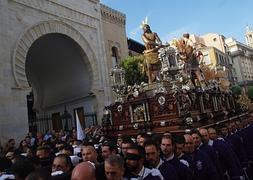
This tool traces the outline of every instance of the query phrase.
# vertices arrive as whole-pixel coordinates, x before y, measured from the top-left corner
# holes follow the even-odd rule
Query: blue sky
[[[226,37],[232,37],[245,44],[244,36],[246,25],[253,27],[253,0],[101,0],[102,3],[125,14],[127,18],[126,27],[127,36],[141,42],[141,38],[142,31],[139,27],[141,23],[147,15],[148,19],[148,23],[150,24],[152,31],[157,32],[162,41],[165,42],[175,38],[181,37],[184,32],[188,32],[191,34],[202,35],[208,33],[215,33],[224,35]]]

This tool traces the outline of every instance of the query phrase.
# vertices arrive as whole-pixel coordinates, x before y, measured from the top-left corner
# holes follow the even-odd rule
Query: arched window
[[[118,48],[114,46],[113,46],[111,50],[112,50],[112,67],[116,67],[114,66],[118,65],[119,61]]]

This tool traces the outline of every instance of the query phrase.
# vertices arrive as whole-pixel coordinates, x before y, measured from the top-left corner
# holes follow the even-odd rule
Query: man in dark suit
[[[160,150],[159,146],[155,141],[151,140],[145,142],[144,145],[146,156],[146,160],[149,168],[154,168],[159,169],[165,180],[178,180],[177,172],[176,171],[174,167],[169,163],[164,162],[160,157]]]
[[[219,177],[216,169],[214,165],[210,159],[205,153],[200,150],[195,148],[194,145],[193,137],[189,134],[186,134],[184,135],[185,139],[185,146],[184,151],[186,155],[185,158],[185,160],[189,163],[190,167],[194,173],[194,179],[199,180],[204,180],[202,179],[209,180],[215,180],[219,179]]]
[[[187,180],[192,179],[192,173],[188,167],[186,165],[179,161],[179,159],[174,155],[175,143],[173,139],[170,135],[164,135],[161,140],[161,144],[160,145],[162,153],[162,159],[167,163],[171,164],[176,170],[178,177],[179,180]]]
[[[144,147],[136,145],[129,148],[128,148],[126,156],[126,166],[125,179],[129,179],[134,178],[145,180],[162,180],[163,178],[159,170],[155,169],[151,169],[144,167],[145,153]]]
[[[207,130],[205,129],[200,129],[199,133],[200,132],[202,139],[205,139],[205,141],[203,141],[213,147],[218,154],[219,159],[221,164],[223,174],[227,176],[229,176],[230,179],[236,180],[240,180],[243,178],[242,175],[243,173],[242,168],[238,159],[236,155],[229,144],[225,142],[225,140],[221,138],[218,138],[213,140],[209,139],[209,135]]]
[[[208,144],[204,144],[201,140],[201,136],[199,132],[197,130],[192,132],[191,131],[191,135],[193,138],[194,144],[196,149],[198,149],[202,151],[207,154],[210,159],[213,163],[216,168],[217,172],[219,176],[219,179],[222,179],[223,177],[223,175],[220,162],[219,163],[218,155],[215,151],[213,147],[209,146]]]

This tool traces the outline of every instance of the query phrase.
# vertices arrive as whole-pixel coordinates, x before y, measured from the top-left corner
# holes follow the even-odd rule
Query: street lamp
[[[72,117],[70,113],[69,114],[66,108],[66,105],[64,111],[65,112],[61,115],[61,119],[65,121],[64,130],[67,131],[69,130],[68,121],[72,119]]]
[[[112,89],[115,93],[117,96],[117,100],[115,101],[120,102],[121,102],[124,100],[122,99],[124,94],[126,93],[127,87],[125,80],[125,72],[121,67],[117,66],[115,66],[112,70],[111,74],[112,78]]]
[[[109,106],[106,106],[103,111],[103,115],[102,120],[103,125],[111,125],[110,117],[110,113]]]
[[[106,129],[106,132],[108,135],[109,131],[109,126],[113,124],[111,123],[110,118],[110,113],[109,106],[105,106],[104,110],[103,111],[102,123],[104,127],[105,125]]]

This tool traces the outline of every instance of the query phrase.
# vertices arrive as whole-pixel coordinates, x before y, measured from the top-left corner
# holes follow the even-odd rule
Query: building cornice
[[[220,53],[218,54],[228,55],[217,48],[212,46],[205,46],[207,47],[202,47],[197,49],[201,51],[202,50],[209,50],[207,51],[214,50],[216,52]]]
[[[247,50],[253,51],[253,48],[236,40],[232,38],[227,38],[226,41],[227,39],[226,43],[229,47],[234,46],[242,47],[246,49]]]
[[[244,50],[237,50],[232,52],[231,53],[232,58],[233,57],[238,56],[244,56],[246,54],[242,51]]]
[[[101,10],[101,15],[103,20],[107,20],[107,21],[123,25],[124,27],[126,23],[126,15],[105,5],[104,4],[100,4]]]
[[[242,50],[237,50],[232,52],[231,51],[231,55],[232,57],[239,56],[243,56],[251,58],[253,58],[253,53],[246,52]]]
[[[96,4],[100,2],[100,0],[88,0],[91,2]]]

